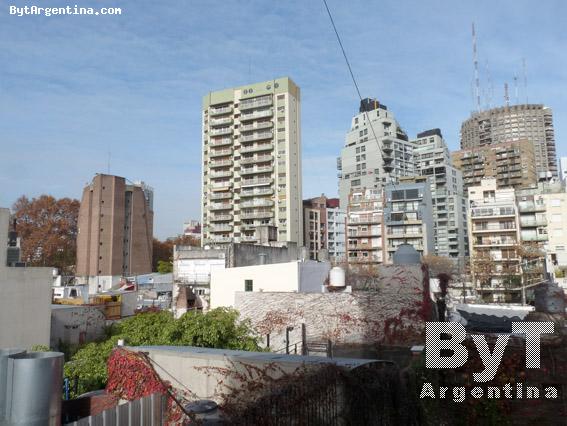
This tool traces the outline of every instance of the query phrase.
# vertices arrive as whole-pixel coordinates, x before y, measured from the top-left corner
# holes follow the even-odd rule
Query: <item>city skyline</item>
[[[0,128],[3,153],[0,159],[0,206],[11,206],[20,195],[35,197],[43,193],[80,199],[81,189],[94,173],[107,173],[110,153],[110,173],[144,181],[155,188],[155,236],[162,238],[181,233],[185,219],[200,217],[201,99],[208,92],[289,75],[302,90],[303,198],[337,195],[336,160],[359,104],[322,3],[288,2],[267,8],[262,2],[228,3],[195,2],[190,5],[120,2],[124,15],[103,17],[81,16],[8,16],[7,8],[0,11],[0,62],[0,112],[3,118]],[[559,21],[567,7],[559,1],[533,15],[531,2],[481,2],[459,7],[446,0],[424,4],[417,2],[369,4],[329,2],[363,96],[374,97],[389,107],[411,140],[420,131],[440,127],[451,151],[459,149],[459,128],[474,108],[471,84],[473,79],[471,25],[475,20],[478,37],[479,63],[483,88],[487,86],[485,65],[488,60],[494,91],[492,106],[504,105],[504,81],[510,85],[511,103],[515,103],[514,74],[519,76],[519,101],[524,102],[521,60],[526,57],[529,103],[543,103],[553,109],[558,157],[567,155],[562,136],[567,134],[566,113],[567,79],[562,73],[567,57],[560,55],[563,38]],[[65,6],[64,2],[54,0],[51,6]]]

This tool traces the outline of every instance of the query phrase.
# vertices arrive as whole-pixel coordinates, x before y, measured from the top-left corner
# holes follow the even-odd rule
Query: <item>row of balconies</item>
[[[273,149],[273,144],[271,143],[265,143],[261,144],[257,144],[240,148],[240,153],[246,153],[262,151],[271,150]]]
[[[242,125],[239,127],[240,132],[244,132],[257,130],[269,128],[273,127],[273,122],[271,121],[260,121],[262,122],[257,122],[252,124]]]
[[[274,211],[272,210],[267,210],[265,211],[243,212],[240,215],[241,219],[259,219],[270,218],[274,216]]]
[[[255,199],[257,200],[249,201],[245,201],[241,203],[240,204],[240,208],[245,208],[266,207],[270,207],[274,205],[274,201],[269,199]]]
[[[209,122],[210,127],[214,127],[230,125],[233,123],[233,119],[230,117],[225,117],[227,118],[211,119]]]
[[[209,111],[209,115],[212,116],[220,115],[229,113],[233,111],[233,107],[231,106],[224,106],[226,107],[215,108],[211,107]]]
[[[232,155],[233,153],[233,149],[225,149],[223,150],[214,150],[210,151],[209,156],[211,158],[225,156]]]
[[[240,175],[254,174],[261,173],[265,173],[272,172],[274,167],[270,165],[268,166],[244,168],[243,167],[240,171]]]
[[[211,140],[209,145],[212,147],[216,147],[220,146],[231,145],[233,142],[232,138],[221,138],[217,139],[211,139]]]
[[[240,137],[240,141],[243,142],[258,141],[256,140],[272,139],[273,137],[273,133],[271,132],[256,132],[258,133],[253,133],[249,135],[241,135]]]
[[[252,186],[259,186],[272,184],[273,180],[270,176],[270,178],[249,179],[243,179],[241,183],[241,187]]]
[[[249,109],[265,107],[266,106],[270,106],[274,103],[271,96],[267,96],[259,99],[247,100],[240,101],[239,108],[241,111]]]
[[[263,162],[267,162],[273,160],[273,156],[270,154],[266,155],[258,155],[248,158],[244,158],[244,157],[240,159],[240,163],[241,165],[250,164],[254,164]]]
[[[232,127],[224,127],[226,128],[214,129],[210,130],[209,134],[212,136],[222,135],[226,135],[234,133]]]
[[[274,114],[271,108],[266,110],[255,111],[248,113],[244,113],[240,115],[240,121],[245,121],[257,119],[266,117],[270,117]]]

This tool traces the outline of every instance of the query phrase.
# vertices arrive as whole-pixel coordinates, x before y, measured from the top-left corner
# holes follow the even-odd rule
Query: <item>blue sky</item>
[[[111,173],[146,182],[155,188],[155,233],[160,239],[181,232],[183,220],[200,216],[200,109],[202,96],[210,91],[288,75],[301,87],[304,198],[322,193],[337,195],[336,164],[351,118],[359,103],[321,0],[256,1],[205,1],[37,0],[33,2],[10,0],[0,5],[0,206],[10,206],[20,195],[37,196],[43,193],[80,198],[82,187],[98,172],[106,172],[111,151]],[[567,63],[565,22],[567,3],[560,1],[488,1],[420,0],[343,1],[328,0],[363,95],[379,98],[393,113],[411,137],[422,130],[440,126],[451,149],[457,149],[460,124],[473,110],[472,92],[471,21],[476,22],[482,83],[486,89],[487,63],[494,88],[492,105],[503,103],[504,82],[509,81],[512,101],[516,100],[512,77],[517,73],[522,83],[521,58],[527,58],[528,100],[553,107],[558,154],[567,156]],[[122,16],[9,16],[8,5],[122,7]],[[520,83],[520,101],[526,98]]]

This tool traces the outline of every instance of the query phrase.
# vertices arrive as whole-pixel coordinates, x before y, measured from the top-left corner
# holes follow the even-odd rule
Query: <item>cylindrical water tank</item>
[[[62,387],[64,355],[58,352],[31,352],[12,355],[8,357],[8,368],[6,416],[7,423],[11,425],[26,425],[30,426],[57,425],[61,424]]]
[[[22,354],[26,351],[22,349],[11,348],[7,349],[0,349],[0,425],[5,424],[6,409],[7,399],[8,391],[7,393],[8,363],[8,359],[9,355]]]
[[[334,287],[345,287],[345,270],[340,267],[334,267],[330,270],[329,277],[329,286]]]

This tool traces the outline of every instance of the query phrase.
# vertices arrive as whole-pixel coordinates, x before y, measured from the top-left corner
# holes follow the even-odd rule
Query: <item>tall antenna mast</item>
[[[514,80],[515,98],[515,103],[518,104],[519,104],[519,99],[518,82],[518,76],[516,75],[514,75]]]
[[[508,108],[509,105],[509,96],[508,85],[507,81],[504,85],[504,97],[505,103]]]
[[[525,58],[522,58],[523,77],[524,91],[525,92],[526,104],[530,103],[528,101],[527,82],[526,67],[526,63]]]
[[[491,79],[491,76],[489,68],[488,61],[486,61],[485,64],[486,71],[487,77],[487,85],[488,87],[486,91],[486,95],[487,109],[491,109],[492,105],[493,87]]]
[[[481,110],[480,95],[480,84],[478,66],[476,35],[474,22],[472,24],[472,31],[473,53],[474,76],[475,82],[475,93],[476,107],[478,112],[482,111]]]

